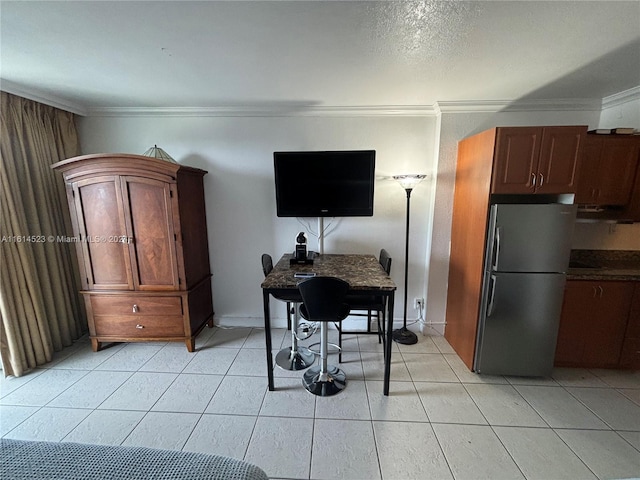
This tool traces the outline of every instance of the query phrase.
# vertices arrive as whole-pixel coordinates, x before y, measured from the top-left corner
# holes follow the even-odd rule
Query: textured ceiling
[[[602,98],[640,85],[640,1],[571,2],[493,1],[456,2],[424,1],[413,2],[301,1],[288,2],[98,1],[52,2],[1,1],[0,85],[66,101],[82,108],[128,107],[323,106],[425,106],[441,101]]]

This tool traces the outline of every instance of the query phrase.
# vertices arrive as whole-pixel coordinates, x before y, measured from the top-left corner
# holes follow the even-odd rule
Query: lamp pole
[[[410,198],[413,188],[427,176],[425,175],[397,175],[392,178],[398,181],[405,190],[406,194],[406,221],[405,244],[405,258],[404,281],[404,304],[403,327],[392,332],[392,339],[398,343],[409,345],[417,343],[418,339],[417,335],[407,329],[407,313],[408,291],[408,276],[409,254],[409,238],[410,216]]]

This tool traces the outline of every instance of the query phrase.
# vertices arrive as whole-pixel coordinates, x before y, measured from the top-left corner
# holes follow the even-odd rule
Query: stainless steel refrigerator
[[[493,374],[527,376],[548,376],[552,371],[566,276],[571,248],[571,242],[577,207],[573,205],[557,204],[493,204],[491,210],[488,231],[478,333],[474,362],[474,371],[481,374]]]

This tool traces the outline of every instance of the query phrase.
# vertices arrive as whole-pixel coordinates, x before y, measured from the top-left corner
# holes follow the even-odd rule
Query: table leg
[[[272,360],[272,343],[270,323],[270,314],[269,299],[270,295],[267,290],[263,290],[264,319],[265,332],[266,352],[268,383],[268,387],[269,391],[274,391],[273,365]]]
[[[387,315],[387,323],[384,348],[385,350],[384,360],[385,366],[384,373],[383,394],[388,397],[389,393],[390,374],[391,366],[392,337],[393,327],[393,321],[394,317],[393,313],[394,307],[394,292],[392,291],[388,299],[387,306],[388,310]]]

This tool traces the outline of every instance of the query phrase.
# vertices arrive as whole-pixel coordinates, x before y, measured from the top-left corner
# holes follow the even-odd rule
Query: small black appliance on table
[[[386,332],[391,332],[393,328],[394,295],[397,287],[389,275],[384,271],[377,258],[373,255],[351,254],[324,254],[316,256],[312,265],[290,265],[291,254],[285,254],[278,262],[264,280],[261,285],[263,296],[268,383],[270,392],[275,389],[274,385],[272,353],[270,306],[270,295],[288,294],[298,290],[298,283],[305,278],[294,277],[296,273],[314,273],[318,276],[327,276],[336,277],[347,281],[350,285],[350,292],[356,293],[369,294],[373,293],[387,297],[387,321]],[[384,338],[384,359],[385,365],[383,391],[384,395],[389,395],[392,341],[391,335],[387,334]]]

